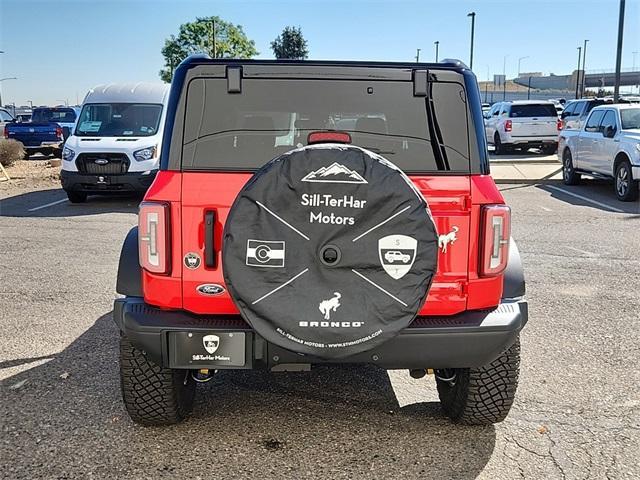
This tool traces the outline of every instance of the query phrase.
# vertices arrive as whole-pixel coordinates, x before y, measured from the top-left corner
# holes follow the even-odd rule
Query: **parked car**
[[[50,120],[51,118],[59,119],[61,118],[55,108],[40,108],[34,109],[32,118],[30,122],[14,122],[6,124],[4,128],[4,137],[21,142],[24,146],[27,157],[39,153],[46,155],[60,156],[64,142],[64,131],[62,126],[58,122]],[[39,111],[38,115],[35,114]]]
[[[595,98],[591,99],[581,99],[568,101],[560,115],[563,130],[575,129],[580,130],[583,125],[585,120],[593,108],[600,105],[604,105],[608,101],[602,98]]]
[[[516,101],[512,102],[501,102],[494,104],[490,110],[485,115],[485,130],[487,141],[494,146],[496,155],[506,153],[517,148],[525,150],[535,147],[541,148],[544,154],[554,154],[557,148],[558,132],[560,128],[560,124],[554,103],[547,101]]]
[[[15,120],[13,116],[6,109],[0,108],[0,127],[4,132],[4,128],[7,124],[15,122]],[[6,133],[5,136],[6,138]]]
[[[563,180],[566,185],[576,185],[580,182],[582,174],[615,179],[615,194],[620,201],[636,201],[639,195],[640,167],[640,106],[632,104],[612,104],[594,108],[581,129],[565,129],[560,133],[558,155],[563,164]]]
[[[32,110],[31,123],[55,123],[62,127],[63,135],[63,139],[67,139],[74,128],[80,109],[76,107],[39,107]]]
[[[523,275],[517,249],[510,237],[510,211],[490,175],[485,137],[477,127],[483,123],[476,76],[459,61],[435,64],[242,60],[227,60],[193,56],[180,63],[172,82],[159,172],[140,206],[138,226],[127,234],[120,258],[113,318],[120,332],[120,377],[124,405],[135,423],[161,425],[180,422],[192,408],[196,382],[208,380],[218,370],[264,369],[305,371],[319,364],[373,364],[386,369],[407,369],[417,379],[433,368],[442,409],[455,423],[488,424],[504,420],[514,400],[519,368],[519,333],[528,319]],[[334,130],[339,119],[356,118],[353,130]]]
[[[61,175],[62,186],[72,203],[85,202],[89,193],[116,193],[131,192],[144,193],[155,177],[162,148],[163,129],[169,87],[164,84],[137,83],[101,85],[91,90],[86,96],[73,134],[67,139],[62,156],[63,161]]]

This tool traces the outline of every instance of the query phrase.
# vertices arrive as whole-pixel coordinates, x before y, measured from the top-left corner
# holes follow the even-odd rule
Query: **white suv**
[[[535,147],[541,148],[544,154],[553,154],[557,150],[558,134],[561,126],[554,103],[549,101],[515,101],[513,102],[501,102],[494,104],[490,110],[485,114],[485,131],[488,143],[494,145],[496,156],[517,148],[525,150]]]

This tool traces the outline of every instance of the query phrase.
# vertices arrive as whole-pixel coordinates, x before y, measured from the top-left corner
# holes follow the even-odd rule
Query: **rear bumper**
[[[558,136],[532,137],[519,137],[510,135],[505,138],[502,144],[523,145],[535,146],[554,145],[558,144]]]
[[[118,192],[135,192],[144,193],[149,188],[157,173],[156,169],[145,175],[141,172],[130,172],[125,174],[115,175],[93,175],[70,171],[65,170],[61,170],[61,178],[62,188],[66,191],[93,193]]]
[[[478,367],[490,363],[511,345],[528,320],[528,303],[523,300],[502,302],[496,309],[484,311],[471,311],[451,317],[419,317],[396,337],[369,351],[329,363],[370,363],[391,369]],[[139,349],[145,352],[154,362],[167,367],[176,367],[169,345],[169,332],[207,333],[219,335],[238,332],[245,332],[246,344],[244,365],[231,368],[270,368],[288,364],[322,364],[328,361],[294,353],[269,343],[252,330],[239,316],[200,316],[181,311],[167,311],[148,306],[140,297],[124,297],[116,300],[114,304],[114,320],[121,332]],[[226,367],[212,364],[209,368],[221,369]],[[208,367],[200,364],[196,368]]]
[[[46,150],[51,149],[62,149],[64,142],[62,141],[43,141],[36,145],[32,144],[24,145],[24,147],[27,152],[34,151]]]

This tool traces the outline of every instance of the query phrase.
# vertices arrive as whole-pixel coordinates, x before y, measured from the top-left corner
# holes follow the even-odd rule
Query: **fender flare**
[[[519,250],[514,239],[510,237],[509,257],[507,267],[504,273],[503,291],[502,298],[505,299],[512,299],[522,297],[525,295],[525,280],[523,267]]]
[[[139,261],[138,240],[138,227],[134,227],[128,233],[124,241],[121,251],[118,269],[116,287],[116,292],[120,294],[128,296],[143,297],[142,278],[142,272]]]

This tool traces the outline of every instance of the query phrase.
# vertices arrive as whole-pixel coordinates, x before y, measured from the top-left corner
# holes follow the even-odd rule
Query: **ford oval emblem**
[[[94,163],[100,165],[104,165],[109,163],[109,160],[103,158],[99,158],[95,160]]]
[[[197,290],[200,294],[208,296],[213,296],[220,295],[225,292],[225,288],[220,285],[216,284],[202,284],[197,287]]]

